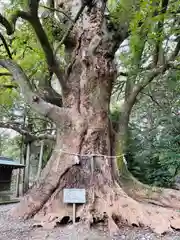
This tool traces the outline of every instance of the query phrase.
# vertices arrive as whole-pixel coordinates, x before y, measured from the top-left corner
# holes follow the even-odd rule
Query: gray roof
[[[24,166],[25,165],[21,164],[17,161],[13,160],[13,159],[1,156],[0,157],[0,166],[11,166],[13,168],[23,168]]]

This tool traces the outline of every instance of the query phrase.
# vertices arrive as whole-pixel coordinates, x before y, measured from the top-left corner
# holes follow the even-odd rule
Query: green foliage
[[[32,88],[36,88],[36,86],[44,81],[46,75],[49,75],[49,73],[44,53],[40,45],[35,33],[30,24],[26,21],[19,19],[16,25],[16,30],[14,34],[10,38],[6,36],[4,32],[3,33],[6,38],[8,44],[14,61],[16,61],[23,69],[26,74],[29,78]],[[33,111],[30,111],[28,106],[24,102],[22,97],[19,92],[19,88],[7,88],[2,86],[7,85],[14,85],[12,77],[2,76],[0,78],[0,103],[1,121],[8,121],[20,124],[20,129],[23,125],[24,117],[24,111],[26,111],[26,116],[25,127],[31,132],[35,134],[40,134],[45,132],[46,125],[49,129],[53,128],[51,122],[48,122]],[[19,158],[20,151],[22,138],[19,135],[12,138],[12,134],[7,134],[7,138],[3,134],[1,142],[3,146],[2,153],[5,155],[14,157]],[[45,31],[52,46],[54,46],[57,39],[61,37],[55,33],[55,29],[57,33],[58,26],[56,21],[48,16],[49,17],[41,19],[43,27]],[[10,21],[12,15],[16,13],[17,10],[22,9],[26,9],[27,5],[27,0],[22,1],[16,0],[17,1],[12,1],[10,5],[3,13]],[[8,58],[7,54],[3,46],[1,44],[0,49],[0,56],[4,58]],[[45,151],[45,158],[47,157],[48,153],[51,149],[48,145]],[[64,50],[64,46],[62,46],[59,51],[63,57]],[[3,132],[7,133],[9,132],[6,128]],[[56,34],[56,37],[52,34]],[[50,131],[47,133],[51,133],[51,129]],[[10,145],[10,147],[6,147]]]
[[[11,107],[12,107],[16,98],[18,98],[18,96],[17,92],[12,89],[8,88],[7,88],[3,90],[0,89],[0,104],[4,106]],[[0,82],[1,84],[1,80]]]
[[[176,76],[180,73],[178,72],[171,74],[169,72],[168,78],[161,80],[158,86],[154,83],[151,87],[152,94],[154,102],[152,101],[145,95],[141,100],[140,107],[135,108],[131,120],[129,142],[127,155],[129,168],[136,177],[147,184],[152,184],[165,187],[170,187],[173,185],[175,176],[180,173],[180,133],[179,108],[180,104],[179,97],[179,89],[180,83]]]
[[[44,54],[37,40],[33,31],[32,30],[30,25],[26,22],[24,22],[15,33],[14,39],[12,43],[13,55],[13,59],[14,59],[20,64],[27,74],[27,75],[32,74],[34,70],[35,71],[35,75],[38,79],[39,78],[41,77],[42,73],[46,71],[46,64]]]
[[[12,134],[5,132],[7,133],[2,133],[1,131],[0,146],[0,155],[11,157],[11,158],[19,160],[20,154],[20,150],[18,142],[20,137],[21,136],[16,135],[15,137],[12,137]]]
[[[120,114],[119,111],[119,107],[114,105],[114,106],[111,107],[111,111],[110,112],[109,117],[112,122],[118,122]]]
[[[180,154],[179,147],[180,138],[179,109],[180,104],[179,97],[180,82],[179,81],[180,71],[174,70],[166,71],[165,78],[161,75],[154,79],[152,83],[144,90],[142,95],[138,95],[137,104],[134,108],[131,117],[128,145],[127,157],[129,168],[134,175],[142,181],[148,184],[154,184],[160,186],[171,186],[174,181],[174,177],[178,174],[180,166],[179,161]],[[129,3],[132,1],[120,2],[111,0],[109,4],[111,11],[111,18],[116,23],[120,23],[126,20],[130,21],[130,34],[126,43],[127,47],[122,48],[119,56],[121,72],[128,73],[122,88],[122,77],[120,76],[116,83],[118,95],[120,91],[120,98],[124,97],[127,84],[132,88],[138,83],[147,79],[147,66],[151,68],[155,61],[156,53],[160,61],[160,54],[163,53],[164,58],[168,59],[177,43],[177,39],[172,41],[179,35],[178,17],[177,14],[179,7],[179,1],[169,1],[167,11],[162,12],[161,1],[153,1],[142,0],[136,8],[140,11],[135,11]],[[118,120],[118,111],[115,111],[110,118]],[[176,58],[176,65],[179,60],[179,55]],[[122,14],[124,8],[127,16]],[[157,67],[163,63],[158,61]]]
[[[19,7],[23,8],[27,7],[28,0],[10,0],[10,8],[19,8]]]
[[[110,14],[111,18],[114,23],[128,23],[131,19],[135,9],[133,7],[135,0],[131,0],[125,1],[126,0],[121,1],[113,0],[109,0],[108,3],[108,9],[110,9]]]
[[[156,129],[150,132],[146,133],[140,132],[133,130],[132,133],[133,137],[129,144],[129,150],[131,161],[129,161],[129,168],[133,174],[137,177],[142,181],[148,184],[152,184],[162,186],[171,187],[172,183],[174,182],[174,178],[178,172],[180,168],[180,160],[179,162],[180,154],[179,148],[180,136],[180,124],[178,123],[178,129],[175,129],[173,124],[165,121],[162,126],[161,133]],[[178,121],[178,119],[174,120]]]

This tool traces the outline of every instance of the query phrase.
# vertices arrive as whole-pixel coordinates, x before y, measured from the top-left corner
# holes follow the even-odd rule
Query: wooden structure
[[[12,159],[5,157],[0,156],[0,202],[3,202],[3,198],[6,201],[11,199],[11,183],[12,173],[13,169],[24,168],[24,165],[17,162]]]

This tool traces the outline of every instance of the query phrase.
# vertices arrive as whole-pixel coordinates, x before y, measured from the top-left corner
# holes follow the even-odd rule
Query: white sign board
[[[64,199],[63,198],[64,202],[65,203],[85,203],[86,201],[86,194],[85,189],[77,189],[74,188],[70,189],[64,189],[63,195]]]

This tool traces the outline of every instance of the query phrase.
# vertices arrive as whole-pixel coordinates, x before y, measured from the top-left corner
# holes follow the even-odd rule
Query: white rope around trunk
[[[126,163],[126,161],[124,155],[124,154],[112,156],[108,155],[98,154],[93,153],[91,154],[84,154],[84,155],[82,154],[69,152],[62,150],[57,150],[55,149],[52,151],[64,153],[70,155],[78,156],[83,157],[93,157],[91,156],[96,157],[96,156],[99,157],[103,157],[112,158],[123,157],[124,162]]]

